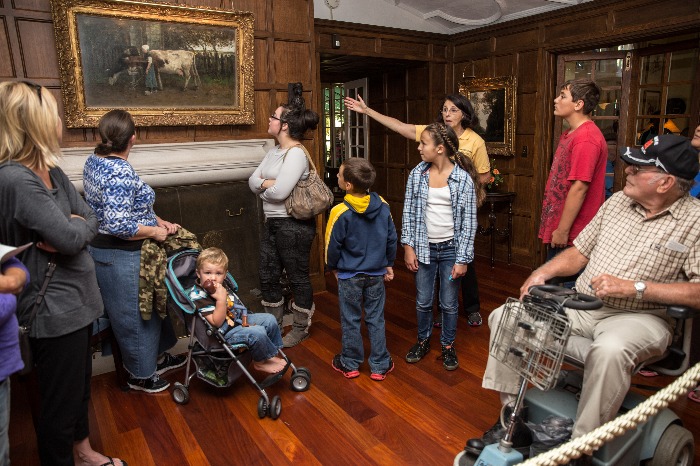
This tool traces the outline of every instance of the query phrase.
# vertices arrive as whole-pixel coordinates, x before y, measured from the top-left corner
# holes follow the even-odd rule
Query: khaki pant
[[[572,437],[578,437],[613,419],[616,415],[630,386],[632,371],[640,362],[662,355],[671,342],[672,332],[666,320],[656,315],[636,312],[626,312],[605,307],[596,311],[578,311],[567,309],[567,314],[572,322],[572,335],[579,335],[593,340],[585,359],[583,387]],[[493,357],[489,356],[482,384],[486,388],[509,394],[517,394],[521,377]],[[489,315],[490,339],[491,344],[504,307],[500,306]]]

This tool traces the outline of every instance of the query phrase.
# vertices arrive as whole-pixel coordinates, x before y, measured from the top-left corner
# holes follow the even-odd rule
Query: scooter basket
[[[565,314],[561,314],[542,304],[530,302],[522,302],[509,297],[502,314],[497,332],[490,349],[490,355],[498,360],[543,391],[553,388],[557,381],[571,329],[570,321]]]

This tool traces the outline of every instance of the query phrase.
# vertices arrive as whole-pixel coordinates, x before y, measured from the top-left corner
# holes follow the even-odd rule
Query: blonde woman
[[[126,465],[125,461],[104,456],[91,448],[89,437],[88,411],[92,362],[89,341],[93,322],[104,310],[97,284],[93,262],[85,248],[97,231],[97,218],[57,164],[59,159],[62,125],[53,95],[41,86],[28,82],[2,82],[0,86],[0,226],[0,243],[16,246],[32,242],[36,245],[23,252],[20,258],[30,272],[31,282],[19,296],[17,309],[20,325],[26,324],[51,259],[57,265],[31,327],[30,337],[41,402],[38,421],[35,427],[41,465]]]

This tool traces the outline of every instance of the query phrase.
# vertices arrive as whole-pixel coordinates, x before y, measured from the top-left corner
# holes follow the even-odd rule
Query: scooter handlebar
[[[603,306],[603,302],[598,297],[578,293],[573,290],[555,285],[536,285],[529,288],[528,293],[537,297],[554,301],[566,307],[577,310],[594,310],[599,309]]]

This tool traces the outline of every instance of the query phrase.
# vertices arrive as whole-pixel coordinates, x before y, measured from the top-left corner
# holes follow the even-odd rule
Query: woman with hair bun
[[[117,109],[107,113],[101,118],[98,126],[100,141],[86,161],[83,176],[86,202],[94,209],[99,221],[98,234],[88,248],[95,262],[97,278],[105,305],[105,309],[123,357],[123,363],[130,376],[127,383],[130,388],[150,393],[157,393],[168,388],[169,382],[160,378],[162,374],[185,364],[186,359],[183,355],[174,356],[166,352],[178,341],[168,316],[152,312],[154,298],[145,305],[141,290],[144,282],[149,280],[158,264],[149,264],[149,271],[142,271],[144,241],[151,239],[159,245],[182,233],[180,225],[166,221],[157,216],[153,209],[155,194],[152,188],[142,181],[128,161],[129,154],[136,140],[135,125],[129,112]]]
[[[92,356],[90,341],[93,321],[103,313],[103,305],[95,275],[94,264],[87,251],[88,244],[97,233],[98,223],[96,216],[58,165],[62,127],[56,101],[51,92],[33,82],[0,82],[0,230],[0,243],[17,247],[32,242],[33,246],[20,253],[18,257],[28,270],[31,280],[19,295],[17,306],[19,325],[28,326],[39,396],[38,420],[35,425],[39,458],[43,466],[102,465],[124,466],[126,461],[108,457],[94,450],[90,444],[89,414]],[[10,459],[0,456],[0,464],[6,464]],[[40,288],[47,283],[42,301]],[[30,319],[33,308],[36,313],[31,324]]]
[[[285,201],[299,180],[307,179],[309,172],[309,163],[300,143],[306,132],[317,127],[319,120],[318,114],[305,108],[301,84],[296,83],[289,104],[280,105],[269,117],[268,133],[280,143],[269,151],[249,179],[249,188],[262,199],[265,221],[261,239],[259,272],[262,295],[262,304],[266,311],[274,316],[281,328],[284,302],[280,280],[283,268],[288,278],[294,298],[292,306],[293,318],[292,330],[283,337],[284,347],[292,347],[308,338],[311,319],[314,313],[313,292],[309,275],[309,258],[316,229],[315,219],[299,220],[289,215],[285,207]]]

